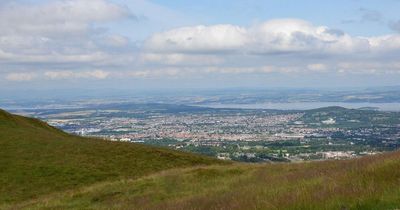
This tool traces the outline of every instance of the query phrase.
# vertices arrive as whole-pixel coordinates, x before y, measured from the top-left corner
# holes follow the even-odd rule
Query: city
[[[65,110],[61,109],[41,109],[36,112],[31,110],[30,114],[45,120],[50,124],[67,132],[83,136],[96,137],[112,141],[121,141],[154,145],[203,154],[223,159],[251,162],[301,161],[310,160],[337,159],[346,159],[395,150],[400,146],[400,112],[393,112],[377,111],[373,109],[348,109],[340,107],[329,107],[304,111],[288,110],[242,109],[219,109],[193,106],[162,104],[142,104],[118,103],[98,106],[94,109],[89,106],[85,108]]]

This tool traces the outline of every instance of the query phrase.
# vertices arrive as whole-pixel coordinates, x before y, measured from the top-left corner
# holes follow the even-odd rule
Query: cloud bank
[[[287,75],[322,74],[350,75],[354,74],[375,75],[400,75],[400,34],[396,33],[377,36],[355,36],[338,29],[322,25],[316,25],[305,20],[289,18],[285,19],[273,19],[247,26],[230,24],[198,25],[174,28],[150,34],[145,40],[131,40],[131,36],[111,31],[108,27],[127,20],[139,21],[128,7],[103,0],[60,0],[25,4],[11,1],[0,4],[0,80],[11,82],[28,82],[34,80],[99,80],[137,78],[141,79],[156,78],[162,79],[177,78],[184,80],[192,78],[206,78],[218,75],[225,78],[231,75],[261,75],[278,74]],[[363,18],[367,21],[379,22],[382,17],[380,13],[363,9]],[[389,24],[393,31],[399,32],[399,21]]]
[[[231,25],[195,26],[175,29],[153,35],[145,43],[145,48],[147,51],[163,53],[188,53],[211,54],[225,53],[266,54],[286,54],[299,53],[339,55],[346,54],[363,53],[374,54],[384,52],[399,51],[400,45],[399,35],[390,35],[375,37],[355,37],[337,29],[332,29],[326,26],[315,26],[306,21],[297,19],[275,19],[247,28]]]
[[[127,54],[118,54],[112,51],[112,46],[117,47],[123,47],[127,45],[128,41],[125,37],[108,33],[106,29],[96,24],[104,24],[126,18],[135,18],[128,9],[118,5],[110,3],[104,0],[92,0],[88,1],[72,0],[66,0],[62,1],[52,1],[35,4],[9,3],[0,5],[0,64],[6,65],[10,64],[33,68],[38,64],[45,65],[51,64],[61,66],[66,64],[89,65],[96,63],[103,65],[110,64],[115,64],[115,60],[120,61],[124,59],[130,59],[131,55]]]

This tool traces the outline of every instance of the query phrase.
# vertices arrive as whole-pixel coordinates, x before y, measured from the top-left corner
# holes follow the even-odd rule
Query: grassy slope
[[[0,109],[0,204],[20,202],[27,199],[31,199],[49,193],[82,187],[102,181],[109,181],[123,179],[132,179],[163,170],[173,168],[222,163],[213,159],[196,155],[148,146],[126,143],[102,141],[103,140],[85,138],[69,135],[38,120],[9,114]]]
[[[400,153],[389,153],[388,154],[346,161],[331,161],[294,164],[246,165],[210,166],[171,170],[134,180],[123,180],[98,184],[63,193],[55,194],[26,202],[17,207],[33,209],[169,209],[309,209],[398,209],[400,205]]]

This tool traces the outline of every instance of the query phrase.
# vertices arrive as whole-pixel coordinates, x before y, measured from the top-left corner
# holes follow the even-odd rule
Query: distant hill
[[[306,112],[300,120],[308,124],[318,126],[324,126],[345,127],[349,128],[356,127],[368,127],[384,125],[393,125],[400,124],[400,112],[389,112],[379,111],[368,109],[348,109],[343,107],[337,106],[332,106],[330,107],[326,107],[304,111]],[[335,123],[323,123],[331,121]]]
[[[0,203],[16,202],[37,197],[41,195],[63,190],[72,189],[102,181],[135,178],[170,168],[223,163],[214,159],[192,154],[137,144],[105,141],[98,139],[86,138],[70,135],[36,119],[13,115],[0,109]]]
[[[400,209],[400,152],[395,152],[349,160],[296,163],[264,164],[230,164],[199,156],[162,149],[127,143],[110,142],[73,136],[68,135],[37,120],[11,115],[5,112],[0,112],[0,209],[142,209],[227,209],[336,209]]]

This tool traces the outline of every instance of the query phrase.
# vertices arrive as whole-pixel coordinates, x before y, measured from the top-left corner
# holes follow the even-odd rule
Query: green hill
[[[39,120],[13,115],[0,110],[0,203],[10,203],[38,197],[42,195],[64,190],[73,189],[103,181],[126,179],[132,179],[170,168],[223,163],[211,158],[165,149],[129,143],[113,142],[79,137],[67,134]]]
[[[305,113],[300,120],[310,125],[314,125],[318,127],[344,127],[348,128],[371,127],[376,126],[395,125],[400,124],[400,112],[392,112],[378,111],[367,109],[347,109],[342,107],[336,106],[330,106],[332,107],[327,107],[309,110],[305,111]],[[335,121],[335,123],[329,124],[325,124],[322,122],[328,120],[331,119]]]
[[[36,120],[16,116],[3,113],[0,119],[0,130],[1,154],[0,161],[1,200],[0,209],[131,209],[346,209],[400,209],[400,153],[396,152],[350,160],[297,163],[265,164],[213,164],[219,162],[198,156],[139,145],[110,142],[83,138],[68,135]]]

